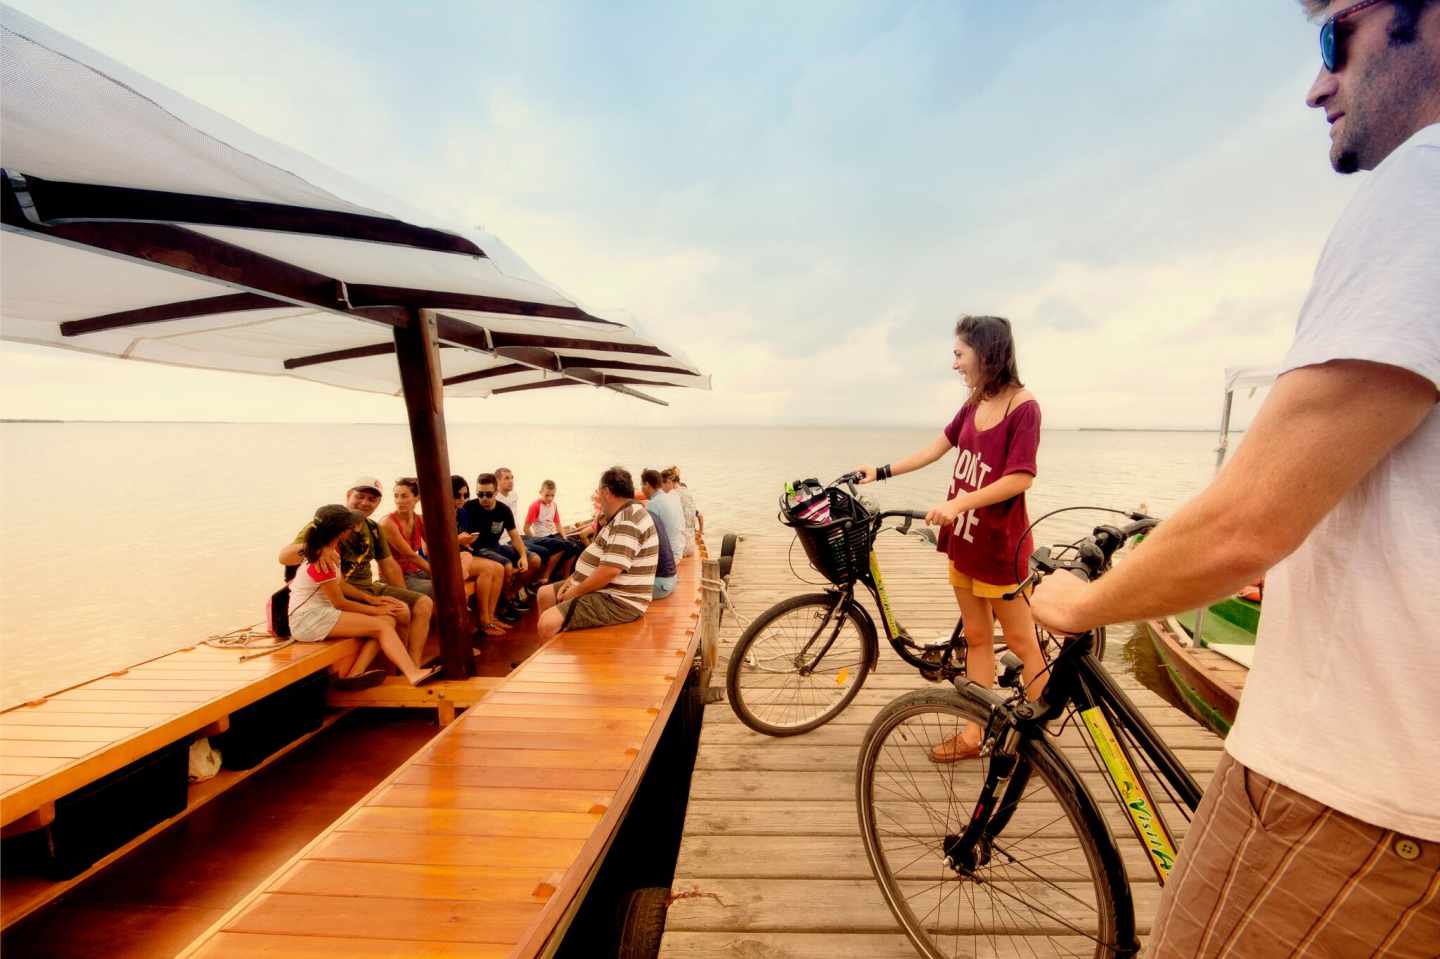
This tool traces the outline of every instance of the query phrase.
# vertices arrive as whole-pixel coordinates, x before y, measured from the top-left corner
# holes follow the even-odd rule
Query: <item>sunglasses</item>
[[[1327,71],[1333,73],[1338,72],[1343,65],[1341,44],[1337,31],[1337,25],[1340,21],[1371,7],[1389,0],[1360,0],[1360,1],[1338,12],[1326,20],[1320,28],[1320,46],[1322,63]]]
[[[477,499],[488,499],[495,498],[497,494],[495,491],[487,492],[482,491],[475,494]]]

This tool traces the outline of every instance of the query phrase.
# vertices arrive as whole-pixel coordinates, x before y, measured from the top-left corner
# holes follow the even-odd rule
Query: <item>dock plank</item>
[[[302,937],[231,932],[227,931],[216,935],[205,943],[194,955],[202,959],[252,959],[258,955],[271,959],[332,959],[338,955],[355,959],[411,959],[422,956],[428,959],[503,959],[510,954],[510,946],[501,944],[421,942],[403,939],[386,940],[338,937]]]
[[[543,906],[535,903],[505,903],[346,895],[323,896],[265,892],[247,909],[225,926],[225,931],[294,936],[296,928],[309,930],[305,935],[375,939],[402,938],[428,942],[468,942],[504,945],[516,942]]]

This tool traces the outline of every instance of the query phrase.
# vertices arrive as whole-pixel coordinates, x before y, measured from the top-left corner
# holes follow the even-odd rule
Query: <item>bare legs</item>
[[[548,641],[560,632],[564,622],[564,615],[557,605],[556,595],[558,588],[558,584],[548,584],[541,587],[537,593],[537,606],[539,613],[537,632],[541,641]]]
[[[361,638],[365,641],[350,670],[349,676],[357,676],[366,671],[378,652],[383,652],[412,685],[417,684],[429,675],[428,671],[420,669],[397,633],[394,619],[388,615],[368,615],[351,612],[341,612],[338,620],[328,636],[338,638]]]
[[[411,659],[418,662],[423,656],[425,646],[429,637],[429,629],[434,607],[433,602],[430,598],[422,595],[409,611],[410,615],[407,648]]]
[[[956,587],[954,591],[965,626],[967,678],[983,686],[993,686],[996,678],[996,662],[993,647],[993,622],[999,620],[1006,645],[1022,662],[1022,679],[1026,682],[1027,699],[1036,699],[1044,687],[1045,678],[1041,676],[1045,663],[1034,633],[1034,625],[1028,604],[1021,596],[1009,601],[978,597],[968,590]],[[967,724],[961,735],[937,746],[931,757],[944,760],[959,751],[961,746],[978,747],[982,733],[978,727]]]
[[[495,613],[504,583],[504,567],[494,561],[462,553],[462,567],[465,577],[474,581],[476,610],[480,629],[489,635],[497,635],[505,630],[495,620]]]

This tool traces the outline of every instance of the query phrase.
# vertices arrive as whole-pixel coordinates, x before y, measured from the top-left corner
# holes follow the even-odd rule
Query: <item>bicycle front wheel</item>
[[[1133,915],[1124,869],[1108,827],[1068,763],[1044,740],[1026,740],[1004,803],[991,814],[1003,824],[996,835],[982,837],[969,864],[956,864],[945,853],[966,830],[989,770],[987,757],[942,764],[931,760],[930,752],[972,723],[984,725],[990,708],[980,697],[953,690],[921,690],[901,697],[881,711],[866,734],[857,771],[857,804],[866,853],[887,903],[920,954],[931,959],[966,957],[1111,957],[1128,954],[1134,944]]]
[[[744,631],[730,655],[726,677],[727,694],[734,713],[747,727],[770,736],[791,736],[811,731],[837,716],[858,694],[874,659],[877,640],[869,620],[849,613],[841,622],[839,606],[846,600],[842,593],[814,593],[794,597],[769,608]]]

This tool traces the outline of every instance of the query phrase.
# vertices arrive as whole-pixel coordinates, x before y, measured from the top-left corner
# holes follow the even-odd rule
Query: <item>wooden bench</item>
[[[305,678],[353,658],[359,646],[355,639],[297,645],[242,662],[242,652],[200,645],[189,647],[0,713],[0,822],[6,837],[49,825],[55,819],[55,801],[164,748],[198,734],[213,735],[225,731],[231,714]],[[79,876],[61,883],[24,876],[5,879],[1,929],[22,918],[178,817],[171,817],[102,859]],[[253,771],[223,772],[214,779],[191,787],[186,813]]]
[[[683,560],[676,591],[635,624],[563,634],[550,641],[207,931],[180,955],[210,958],[233,956],[536,956],[558,942],[619,828],[688,676],[697,648],[701,564],[698,556]]]

